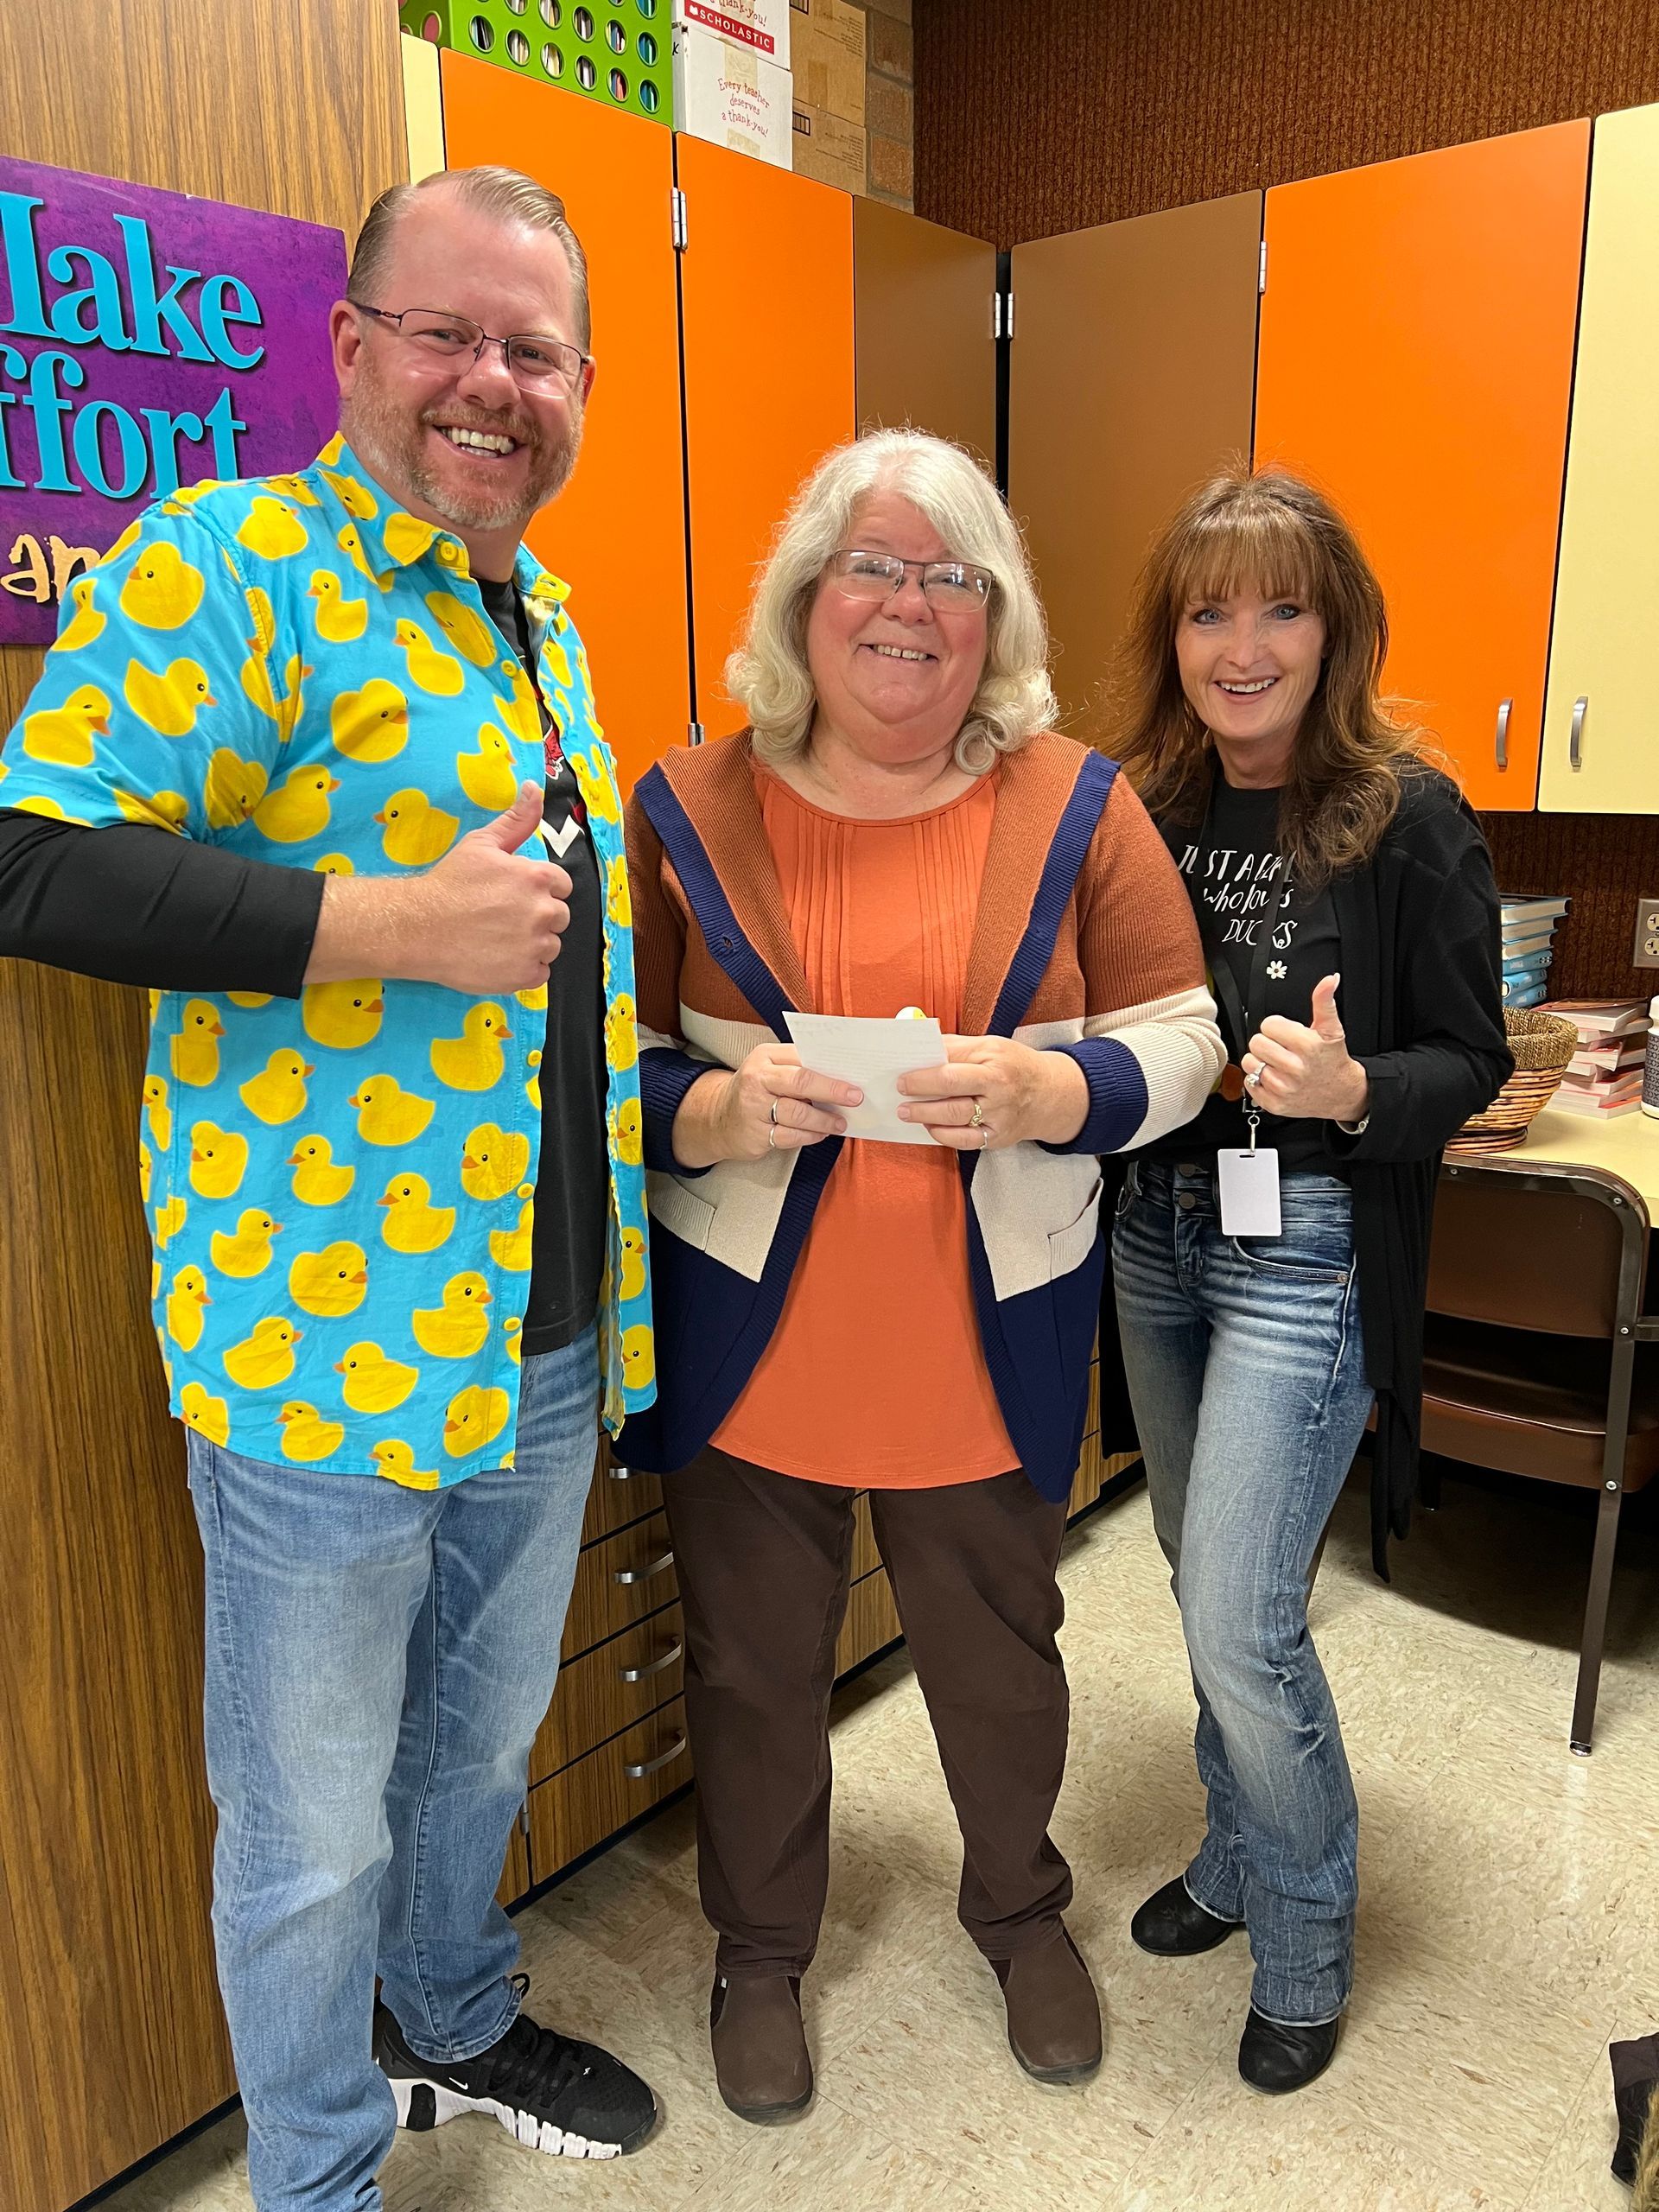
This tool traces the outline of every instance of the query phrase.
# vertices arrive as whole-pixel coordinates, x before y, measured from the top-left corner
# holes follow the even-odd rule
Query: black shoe
[[[539,2026],[521,2012],[498,2043],[471,2059],[453,2063],[427,2063],[412,2051],[388,2007],[376,2004],[372,2054],[392,2086],[399,2126],[421,2133],[470,2112],[490,2114],[522,2145],[550,2155],[604,2159],[636,2150],[652,2133],[658,2117],[653,2093],[634,2073],[601,2049]],[[528,1991],[528,1977],[516,1976],[513,1983],[521,1996]]]
[[[1134,1942],[1143,1950],[1159,1955],[1180,1956],[1198,1955],[1218,1946],[1243,1923],[1220,1918],[1193,1900],[1179,1876],[1160,1889],[1140,1907],[1132,1918],[1130,1931]]]
[[[1340,2018],[1316,2025],[1288,2025],[1268,2020],[1251,2007],[1239,2047],[1239,2073],[1248,2085],[1267,2094],[1280,2094],[1300,2089],[1315,2080],[1331,2063],[1339,2037]]]

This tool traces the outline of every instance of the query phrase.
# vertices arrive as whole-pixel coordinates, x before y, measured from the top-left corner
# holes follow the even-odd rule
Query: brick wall
[[[867,70],[868,189],[871,196],[909,210],[913,207],[914,85],[912,0],[853,0],[867,13]]]

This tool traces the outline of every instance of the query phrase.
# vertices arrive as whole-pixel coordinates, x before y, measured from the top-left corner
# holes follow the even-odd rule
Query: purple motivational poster
[[[345,244],[337,231],[276,215],[0,156],[0,645],[49,643],[71,579],[103,554],[147,503],[202,480],[288,472],[308,465],[335,429],[337,398],[327,339],[327,309],[346,289]]]

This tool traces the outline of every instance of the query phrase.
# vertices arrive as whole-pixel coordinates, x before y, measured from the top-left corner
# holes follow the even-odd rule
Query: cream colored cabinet
[[[1659,635],[1659,105],[1600,118],[1594,136],[1585,273],[1547,698],[1539,802],[1541,811],[1659,814],[1659,715],[1653,678],[1654,645]]]

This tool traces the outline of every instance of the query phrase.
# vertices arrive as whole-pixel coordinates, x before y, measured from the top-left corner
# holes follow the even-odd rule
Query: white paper
[[[864,1092],[860,1107],[833,1109],[844,1116],[849,1137],[893,1142],[933,1144],[935,1141],[925,1126],[899,1121],[897,1109],[905,1098],[897,1087],[899,1075],[944,1065],[948,1058],[938,1020],[834,1017],[786,1011],[785,1018],[804,1066],[813,1072],[855,1084]]]
[[[1282,1233],[1279,1166],[1276,1150],[1269,1147],[1258,1149],[1220,1149],[1217,1154],[1222,1234],[1230,1236],[1278,1236]]]

